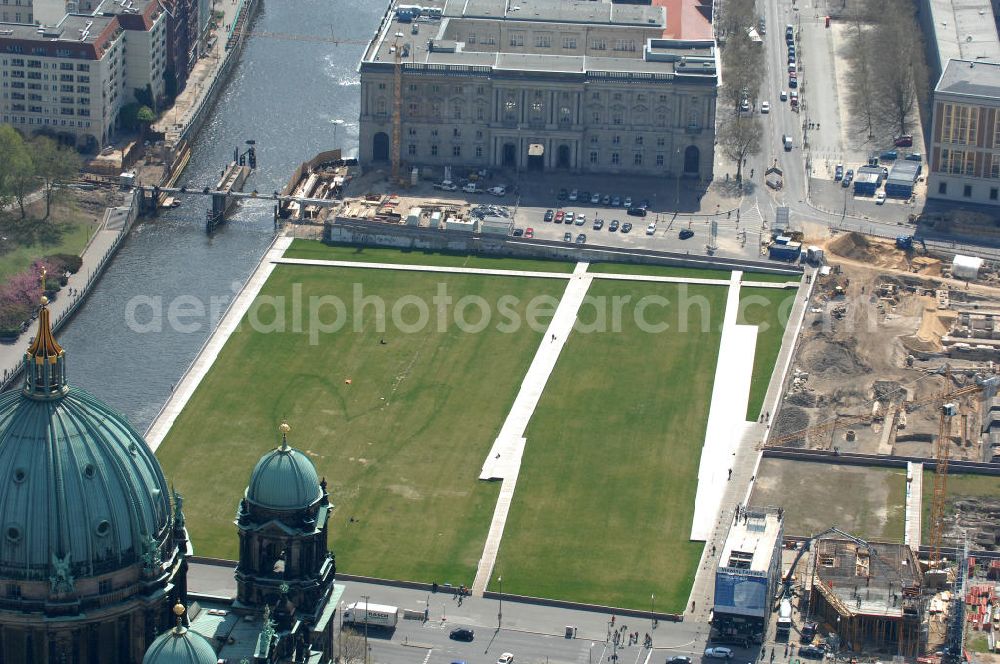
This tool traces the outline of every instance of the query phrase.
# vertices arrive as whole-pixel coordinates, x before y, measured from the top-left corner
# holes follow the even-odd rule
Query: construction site
[[[997,396],[1000,368],[1000,279],[997,266],[961,256],[931,256],[912,236],[883,241],[850,232],[819,241],[798,237],[816,259],[812,297],[792,359],[781,403],[773,415],[751,503],[784,505],[786,544],[795,551],[810,550],[792,585],[807,621],[815,621],[827,650],[921,657],[925,661],[957,661],[970,652],[987,653],[998,647],[993,627],[1000,628],[1000,559],[1000,400]],[[863,536],[815,538],[811,534],[837,523]]]

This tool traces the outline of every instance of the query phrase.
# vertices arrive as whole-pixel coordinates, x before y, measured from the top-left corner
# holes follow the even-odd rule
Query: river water
[[[189,197],[176,209],[137,224],[76,316],[60,331],[60,342],[67,350],[70,383],[89,390],[126,415],[141,432],[147,428],[219,319],[235,291],[247,280],[273,236],[272,205],[265,201],[248,201],[211,237],[204,232],[205,211],[210,204],[207,198]],[[246,139],[255,139],[259,165],[244,189],[268,192],[281,189],[296,166],[320,151],[339,146],[356,155],[360,88],[356,69],[364,45],[316,41],[315,38],[369,39],[386,7],[382,2],[355,2],[348,0],[297,0],[291,3],[261,0],[253,31],[287,36],[251,36],[211,115],[193,145],[192,158],[180,182],[197,188],[214,183],[237,147],[245,148]],[[169,322],[170,305],[195,312],[176,326]],[[294,34],[314,41],[288,39]]]

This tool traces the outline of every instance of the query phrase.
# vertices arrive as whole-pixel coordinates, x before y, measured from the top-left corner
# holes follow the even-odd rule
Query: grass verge
[[[752,375],[751,387],[746,416],[748,421],[755,421],[759,418],[768,387],[782,343],[783,335],[797,290],[748,287],[740,290],[741,301],[737,319],[738,324],[758,325],[758,331]]]
[[[648,610],[653,594],[656,610],[682,612],[693,581],[702,545],[688,540],[692,523],[700,451],[703,442],[727,289],[712,286],[594,281],[589,295],[609,297],[630,294],[633,303],[646,296],[664,297],[676,304],[680,288],[687,288],[691,296],[703,296],[710,302],[711,324],[706,331],[679,332],[674,320],[667,332],[644,333],[632,316],[623,316],[621,330],[587,334],[575,331],[567,342],[528,427],[526,449],[494,576],[502,575],[506,592],[510,592]],[[670,321],[677,311],[666,306],[663,320]]]
[[[291,425],[290,442],[310,456],[329,485],[335,508],[331,521],[332,544],[341,571],[387,578],[472,584],[500,485],[478,481],[478,474],[543,334],[524,325],[509,334],[490,327],[478,333],[463,332],[450,322],[442,333],[434,317],[425,329],[407,334],[379,327],[380,316],[375,305],[367,305],[357,316],[349,315],[341,332],[321,335],[312,345],[307,332],[256,332],[247,322],[253,316],[268,322],[276,317],[266,306],[251,311],[227,343],[157,452],[166,473],[185,496],[187,523],[199,555],[234,558],[239,542],[231,519],[258,457],[277,444],[277,424],[286,417]],[[456,301],[464,295],[478,295],[493,303],[502,295],[548,295],[555,301],[566,287],[562,280],[408,273],[381,270],[364,273],[364,294],[383,297],[388,313],[395,301],[415,296],[429,303],[442,282]],[[262,297],[292,299],[298,287],[305,303],[311,295],[334,295],[350,303],[357,271],[280,264],[263,288]],[[512,306],[523,317],[527,302]],[[290,327],[295,315],[284,312]]]

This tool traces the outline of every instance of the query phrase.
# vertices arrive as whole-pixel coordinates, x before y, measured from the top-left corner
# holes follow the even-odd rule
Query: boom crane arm
[[[870,556],[874,556],[878,554],[871,544],[864,540],[833,526],[807,539],[799,550],[790,567],[783,579],[780,591],[776,600],[779,601],[789,593],[792,578],[797,565],[806,551],[810,550],[814,541],[830,534],[836,534],[857,544],[864,547],[868,550]]]

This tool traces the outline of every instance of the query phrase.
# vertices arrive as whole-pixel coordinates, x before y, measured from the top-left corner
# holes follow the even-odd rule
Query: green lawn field
[[[498,257],[454,252],[425,250],[419,249],[407,250],[385,247],[366,247],[344,244],[328,244],[315,240],[295,239],[283,255],[287,258],[367,262],[398,264],[410,264],[487,269],[518,270],[569,273],[573,272],[576,263],[565,261]]]
[[[740,289],[741,305],[737,323],[759,325],[754,361],[750,394],[747,410],[747,421],[754,421],[759,418],[768,387],[781,346],[788,315],[797,290],[793,289],[783,289],[744,287]]]
[[[514,498],[490,587],[497,589],[496,577],[502,575],[504,592],[647,609],[654,594],[656,611],[682,611],[693,581],[702,544],[689,541],[701,447],[703,443],[727,291],[726,287],[602,281],[595,279],[589,294],[599,296],[631,295],[633,303],[646,296],[660,296],[677,303],[681,286],[688,289],[688,296],[703,296],[710,305],[710,325],[706,331],[679,332],[676,323],[660,334],[643,331],[631,316],[623,316],[622,330],[587,334],[574,331],[566,344],[526,432],[527,443]],[[676,308],[666,307],[656,313],[669,323],[677,318]]]
[[[54,203],[50,219],[44,221],[37,219],[19,220],[19,213],[13,211],[0,216],[0,233],[4,238],[0,251],[0,280],[6,280],[18,273],[27,270],[36,261],[47,255],[61,253],[75,255],[80,255],[99,226],[100,218],[94,219],[84,212],[71,200],[63,200]],[[36,202],[30,206],[33,216],[41,217],[44,212],[44,202]]]
[[[709,279],[728,281],[731,276],[731,271],[722,269],[702,268],[624,263],[591,263],[588,268],[588,272],[618,274],[630,274],[646,276]]]
[[[278,444],[277,426],[286,417],[292,428],[290,443],[310,456],[328,481],[334,504],[330,542],[343,572],[391,578],[471,585],[501,484],[478,481],[478,474],[543,334],[523,325],[515,332],[500,332],[492,325],[480,333],[461,332],[454,324],[438,333],[434,313],[427,329],[409,334],[377,330],[377,312],[372,304],[356,320],[351,316],[342,332],[321,335],[313,346],[306,332],[255,332],[244,319],[156,452],[167,475],[185,497],[186,520],[199,555],[235,558],[239,540],[231,520],[258,457]],[[378,294],[390,305],[411,294],[429,301],[443,281],[456,301],[464,295],[482,295],[489,303],[510,293],[523,299],[512,308],[522,314],[529,296],[546,295],[556,302],[566,286],[563,280],[435,274],[366,270],[361,278],[365,294]],[[359,270],[279,265],[265,285],[261,296],[292,296],[294,284],[301,286],[306,312],[310,295],[335,295],[350,303]],[[275,317],[263,308],[256,317],[267,323]]]
[[[945,509],[945,516],[953,515],[952,502],[957,499],[1000,495],[1000,478],[988,475],[960,474],[948,473]],[[931,531],[930,519],[934,492],[934,471],[926,470],[923,475],[922,486],[922,523],[921,534],[923,543],[929,544]]]

